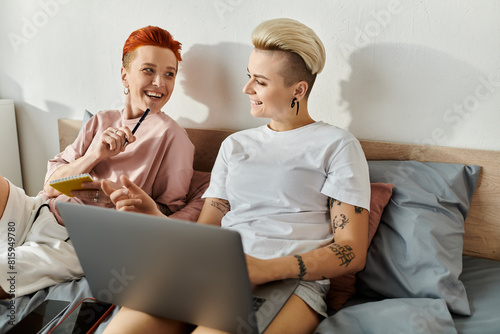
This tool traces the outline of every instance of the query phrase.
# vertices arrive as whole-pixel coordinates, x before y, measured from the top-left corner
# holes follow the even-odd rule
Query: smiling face
[[[142,46],[133,51],[135,54],[133,60],[127,68],[122,67],[121,74],[124,87],[129,88],[129,93],[126,98],[126,108],[129,118],[140,117],[146,108],[150,107],[152,113],[158,113],[170,98],[174,88],[177,71],[177,60],[174,54],[170,49],[154,46]]]
[[[274,120],[279,120],[290,116],[291,110],[290,105],[295,95],[296,89],[294,85],[286,87],[284,78],[280,73],[283,66],[287,66],[286,56],[280,51],[267,51],[254,49],[250,56],[248,66],[248,72],[249,80],[242,91],[249,96],[251,104],[251,114],[255,117],[259,117],[270,118]]]

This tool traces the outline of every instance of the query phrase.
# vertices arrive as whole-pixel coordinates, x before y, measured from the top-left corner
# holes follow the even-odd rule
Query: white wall
[[[242,129],[264,124],[264,120],[251,119],[247,97],[240,91],[246,79],[247,58],[252,48],[249,38],[252,29],[263,20],[278,17],[295,18],[312,27],[325,43],[328,60],[323,73],[319,76],[310,99],[310,109],[313,117],[351,130],[358,138],[461,147],[500,150],[500,93],[500,2],[496,0],[473,1],[469,0],[344,0],[288,1],[246,0],[141,0],[78,1],[74,0],[1,0],[0,5],[0,99],[14,99],[16,108],[24,184],[28,194],[36,194],[42,186],[47,160],[58,152],[57,118],[80,118],[85,108],[94,111],[121,107],[123,98],[119,74],[122,45],[131,31],[146,25],[157,25],[168,30],[183,43],[183,62],[174,95],[164,110],[186,127]]]
[[[14,100],[4,99],[0,99],[0,143],[4,143],[0,147],[0,174],[4,177],[9,179],[14,184],[19,187],[23,187],[22,179],[17,130],[14,104]]]

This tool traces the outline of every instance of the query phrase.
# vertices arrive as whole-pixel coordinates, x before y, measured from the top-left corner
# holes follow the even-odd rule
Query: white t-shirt
[[[367,162],[358,140],[347,131],[322,122],[316,122],[296,129],[282,132],[272,131],[267,125],[235,133],[224,140],[213,168],[210,185],[203,197],[210,197],[224,199],[229,201],[231,209],[224,217],[221,223],[222,227],[236,230],[241,234],[244,251],[249,255],[264,259],[302,253],[324,246],[332,241],[332,234],[328,204],[328,197],[356,206],[370,209],[370,185]]]

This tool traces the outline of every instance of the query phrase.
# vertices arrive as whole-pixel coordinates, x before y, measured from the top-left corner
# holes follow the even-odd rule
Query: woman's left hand
[[[109,207],[112,203],[109,197],[104,192],[101,187],[101,181],[96,180],[92,182],[83,182],[82,184],[83,190],[72,190],[71,195],[76,197],[80,199],[84,204],[105,207]],[[119,188],[120,186],[113,182],[113,186]]]
[[[111,181],[104,180],[102,183],[102,187],[106,193],[110,196],[111,200],[115,205],[117,210],[124,211],[129,211],[165,217],[159,209],[155,201],[144,191],[125,176],[121,174],[120,180],[124,186],[116,188]]]

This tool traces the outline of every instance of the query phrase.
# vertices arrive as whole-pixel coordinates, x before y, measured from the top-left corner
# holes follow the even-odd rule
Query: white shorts
[[[9,182],[10,190],[4,213],[0,219],[0,285],[5,292],[17,297],[31,293],[63,281],[79,278],[83,275],[83,272],[65,227],[58,224],[55,218],[46,205],[47,197],[42,195],[31,197],[27,196],[23,189],[17,187]],[[38,211],[39,213],[35,220]]]

